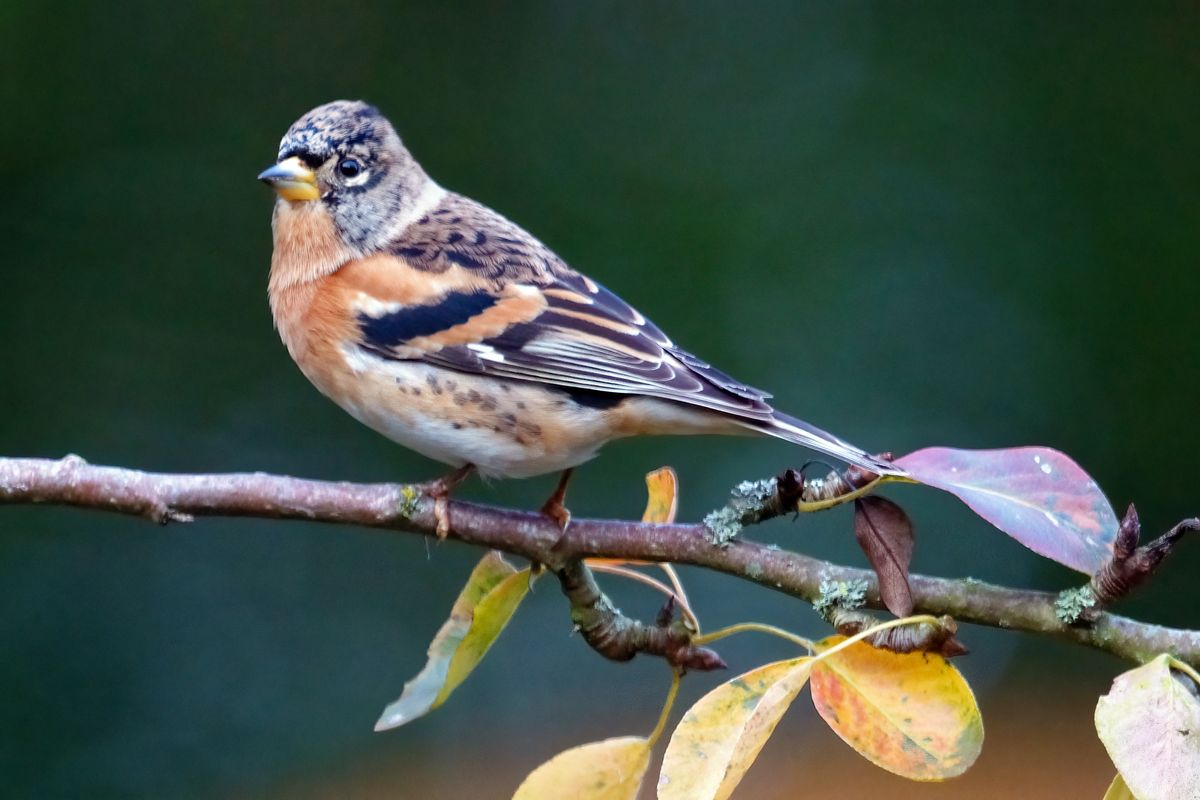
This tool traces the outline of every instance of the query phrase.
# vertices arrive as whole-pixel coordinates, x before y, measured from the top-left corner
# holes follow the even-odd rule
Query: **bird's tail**
[[[893,475],[902,476],[907,473],[896,465],[883,460],[833,435],[800,420],[779,412],[775,412],[771,421],[751,426],[764,433],[786,441],[792,442],[834,457],[880,475]]]

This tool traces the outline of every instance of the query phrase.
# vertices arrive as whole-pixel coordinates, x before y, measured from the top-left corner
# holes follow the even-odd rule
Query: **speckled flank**
[[[455,466],[472,462],[486,475],[523,477],[564,469],[590,459],[614,433],[606,414],[548,394],[541,386],[532,383],[504,382],[486,377],[452,373],[416,361],[386,361],[360,350],[342,353],[346,372],[333,376],[336,388],[329,394],[355,418],[401,444],[434,459]]]

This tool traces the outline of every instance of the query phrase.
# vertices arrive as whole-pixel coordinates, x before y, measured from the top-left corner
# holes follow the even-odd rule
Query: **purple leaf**
[[[894,502],[878,496],[866,496],[855,501],[854,527],[856,538],[877,575],[881,598],[887,609],[900,618],[910,615],[913,610],[913,601],[908,576],[914,545],[914,535],[911,522],[906,513]]]
[[[961,450],[949,448],[927,448],[904,456],[896,461],[916,481],[953,493],[984,519],[1037,553],[1091,576],[1109,559],[1118,527],[1116,515],[1100,488],[1075,462],[1059,451],[1041,446],[992,450]]]

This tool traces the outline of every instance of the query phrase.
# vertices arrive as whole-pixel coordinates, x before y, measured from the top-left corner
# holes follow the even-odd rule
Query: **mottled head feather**
[[[402,143],[391,123],[373,106],[361,101],[339,100],[314,108],[295,122],[281,140],[278,157],[280,161],[296,156],[316,173],[321,202],[328,208],[336,229],[346,243],[361,254],[381,250],[395,231],[395,221],[404,218],[423,192],[433,184]],[[339,171],[339,165],[349,158],[355,160],[360,168],[359,173],[350,179]]]
[[[378,146],[391,135],[399,143],[391,126],[375,107],[361,101],[339,100],[314,108],[299,119],[289,128],[280,143],[279,161],[296,155],[312,167],[318,166],[336,153],[344,153],[353,145]]]

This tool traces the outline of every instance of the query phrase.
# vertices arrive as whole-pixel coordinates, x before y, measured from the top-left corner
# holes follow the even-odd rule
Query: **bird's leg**
[[[422,492],[434,500],[434,516],[436,523],[435,531],[439,540],[444,540],[450,531],[450,522],[448,506],[449,494],[454,489],[475,471],[475,466],[469,463],[440,478],[421,485]]]
[[[575,468],[568,468],[562,472],[555,490],[543,505],[539,511],[554,520],[564,535],[571,519],[571,513],[563,504],[566,494],[567,488]]]

